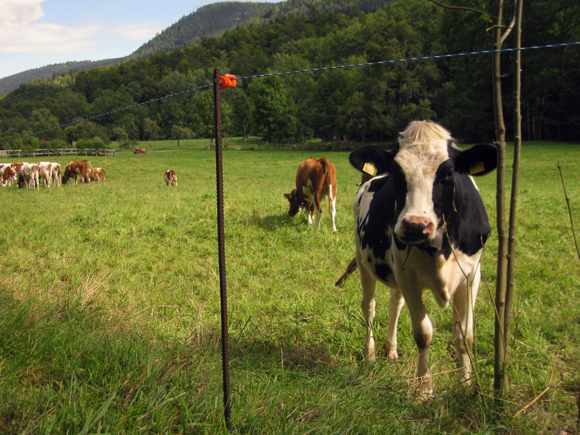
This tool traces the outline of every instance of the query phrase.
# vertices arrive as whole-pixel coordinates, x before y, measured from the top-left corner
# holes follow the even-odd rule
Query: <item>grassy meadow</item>
[[[348,152],[224,150],[225,233],[230,339],[230,370],[233,433],[246,434],[576,434],[580,391],[580,263],[571,232],[568,212],[556,163],[561,163],[576,227],[580,231],[580,145],[531,142],[524,145],[520,188],[517,271],[509,368],[510,392],[499,405],[493,398],[493,313],[497,236],[494,228],[483,259],[483,279],[476,308],[475,368],[479,379],[478,388],[461,386],[455,371],[451,309],[440,310],[428,291],[424,294],[436,331],[430,351],[435,384],[435,397],[426,403],[416,399],[412,386],[417,353],[406,308],[399,323],[399,362],[390,364],[380,350],[376,364],[368,365],[362,359],[364,327],[360,306],[361,290],[356,271],[341,289],[333,286],[354,255],[352,204],[361,175],[348,165]],[[0,188],[0,395],[0,434],[223,434],[219,280],[217,253],[215,152],[198,149],[89,158],[93,166],[107,168],[108,183],[35,190]],[[308,226],[304,215],[288,218],[286,194],[293,188],[298,164],[310,155],[332,160],[338,171],[337,234],[332,234],[328,207],[325,203],[320,231]],[[378,347],[386,340],[388,290],[378,284],[375,332]],[[495,173],[477,180],[491,223],[495,228]],[[169,167],[178,173],[178,188],[166,187],[162,176]],[[50,157],[64,166],[70,158]]]

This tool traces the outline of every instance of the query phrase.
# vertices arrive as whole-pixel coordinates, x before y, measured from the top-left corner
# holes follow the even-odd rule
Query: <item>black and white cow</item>
[[[402,307],[406,302],[411,317],[413,334],[419,353],[416,375],[420,391],[428,397],[433,390],[428,351],[433,335],[433,326],[422,300],[422,291],[429,288],[442,309],[453,303],[454,343],[458,354],[462,380],[470,383],[471,365],[468,352],[473,340],[473,310],[480,280],[480,257],[490,231],[490,225],[477,187],[471,175],[484,175],[496,168],[497,150],[490,145],[477,145],[462,152],[448,131],[432,121],[414,121],[400,135],[398,143],[389,153],[372,146],[361,147],[351,153],[350,162],[356,168],[376,176],[361,186],[353,204],[355,224],[356,256],[363,290],[362,309],[367,325],[365,344],[366,361],[375,361],[375,343],[372,330],[375,313],[375,285],[377,280],[391,288],[387,337],[385,348],[389,360],[397,360],[397,323]]]

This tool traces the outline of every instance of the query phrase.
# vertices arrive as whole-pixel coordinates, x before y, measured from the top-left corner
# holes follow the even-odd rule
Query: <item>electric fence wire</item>
[[[554,48],[580,45],[580,42],[570,42],[566,43],[552,44],[545,45],[514,48],[507,48],[495,50],[487,50],[441,55],[405,58],[393,60],[380,61],[345,65],[313,68],[309,69],[254,75],[232,78],[237,81],[259,78],[292,74],[358,67],[399,63],[426,60],[439,59],[486,54],[510,52],[531,50],[547,48]],[[208,84],[202,86],[153,99],[86,118],[33,133],[13,139],[0,142],[1,145],[18,140],[48,132],[59,128],[63,128],[97,118],[155,102],[211,87],[214,84]]]

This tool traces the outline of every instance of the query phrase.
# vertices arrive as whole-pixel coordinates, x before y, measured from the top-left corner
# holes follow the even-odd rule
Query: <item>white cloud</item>
[[[156,22],[132,23],[119,26],[110,26],[99,24],[83,24],[65,25],[43,22],[37,22],[45,16],[40,5],[47,0],[0,0],[0,53],[16,53],[39,54],[68,53],[88,52],[100,49],[101,40],[104,35],[116,35],[127,40],[144,40],[149,39],[162,30],[164,25]]]
[[[26,24],[31,21],[37,21],[45,15],[40,6],[45,0],[0,0],[0,28],[11,27],[18,27]]]

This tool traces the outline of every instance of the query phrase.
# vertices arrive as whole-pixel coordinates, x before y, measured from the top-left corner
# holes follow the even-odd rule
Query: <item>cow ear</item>
[[[292,196],[291,194],[284,194],[284,198],[285,196],[289,201],[292,197]]]
[[[390,154],[375,146],[363,146],[350,153],[349,160],[352,166],[358,170],[366,173],[372,176],[388,172],[391,166],[392,158]]]
[[[463,151],[456,157],[454,165],[457,172],[464,173],[475,176],[483,176],[497,168],[497,151],[495,147],[484,144],[479,144]]]

